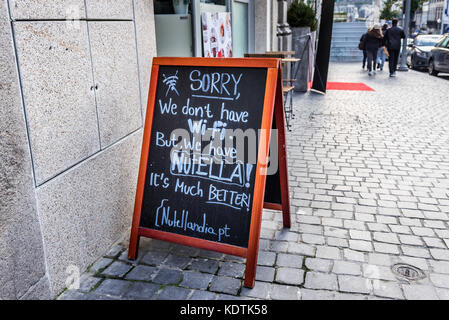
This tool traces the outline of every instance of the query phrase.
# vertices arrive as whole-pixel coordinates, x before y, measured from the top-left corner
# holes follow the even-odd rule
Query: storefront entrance
[[[250,53],[254,52],[254,0],[154,0],[155,26],[156,32],[157,52],[157,56],[189,57],[204,57],[202,13],[230,13],[232,40],[232,50],[227,51],[227,53],[232,53],[232,57],[243,57],[245,53]]]

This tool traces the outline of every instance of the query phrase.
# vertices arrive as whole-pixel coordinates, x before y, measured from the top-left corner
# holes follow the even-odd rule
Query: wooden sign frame
[[[289,197],[285,140],[285,120],[282,87],[282,78],[279,59],[271,58],[234,58],[230,59],[208,58],[182,58],[156,57],[153,61],[143,139],[135,203],[128,255],[129,259],[136,260],[140,236],[151,238],[242,257],[247,259],[246,266],[244,287],[254,288],[263,208],[282,210],[284,227],[290,227],[290,220]],[[140,227],[141,214],[151,139],[154,111],[156,103],[156,96],[160,66],[178,66],[262,68],[267,68],[267,76],[262,118],[260,128],[266,132],[266,138],[259,141],[257,162],[252,205],[248,247],[246,248],[163,231]],[[264,198],[266,183],[266,170],[268,163],[270,140],[274,114],[276,119],[276,126],[278,130],[278,149],[280,177],[280,183],[282,198],[281,204],[264,203]]]

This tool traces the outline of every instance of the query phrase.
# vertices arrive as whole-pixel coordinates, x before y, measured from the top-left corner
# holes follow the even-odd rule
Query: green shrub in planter
[[[312,7],[305,3],[300,0],[294,0],[288,9],[287,14],[287,21],[291,28],[302,27],[310,27],[311,31],[315,31],[317,28],[317,21],[314,10]]]

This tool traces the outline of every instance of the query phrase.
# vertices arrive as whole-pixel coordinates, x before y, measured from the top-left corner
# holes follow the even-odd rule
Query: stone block
[[[304,281],[304,270],[300,269],[290,268],[285,267],[281,267],[277,269],[276,275],[276,279],[275,281],[279,283],[291,285],[301,285]]]
[[[214,291],[215,292],[228,294],[232,295],[236,295],[240,289],[241,285],[241,281],[237,279],[221,276],[215,276],[212,281],[210,287],[210,291]]]
[[[35,0],[31,1],[27,0],[10,0],[11,16],[15,19],[50,19],[85,18],[85,8],[83,0],[60,0],[56,1],[40,0]]]
[[[168,285],[176,285],[180,283],[182,279],[183,275],[181,271],[177,270],[167,269],[161,269],[154,278],[152,282],[164,285],[170,284]]]
[[[100,150],[97,119],[94,93],[91,89],[93,82],[88,42],[87,27],[85,22],[80,22],[80,28],[69,28],[65,22],[14,22],[16,36],[17,50],[21,73],[23,91],[36,179],[38,185],[44,182],[90,156]]]
[[[160,288],[162,286],[155,284],[151,283],[135,282],[133,282],[129,289],[124,296],[126,298],[136,299],[143,300],[148,300],[152,298]]]
[[[304,287],[311,289],[317,289],[336,290],[338,289],[337,278],[337,276],[332,274],[328,274],[317,272],[307,272],[306,274],[305,283]]]
[[[102,1],[94,0],[86,0],[87,12],[87,17],[90,19],[107,19],[114,20],[133,19],[133,5],[132,0],[100,0]]]
[[[208,287],[210,282],[211,282],[213,275],[209,274],[202,273],[194,271],[190,272],[187,271],[183,273],[183,279],[181,283],[180,282],[180,286],[193,289],[201,289],[206,290]]]
[[[132,269],[126,276],[127,281],[128,280],[137,280],[146,281],[151,280],[153,276],[156,271],[156,269],[157,268],[143,265],[138,265]]]
[[[66,268],[71,265],[77,266],[82,272],[100,256],[106,252],[130,226],[133,211],[141,141],[141,132],[137,132],[119,143],[45,184],[37,189],[38,205],[46,250],[47,264],[53,292],[57,293],[65,287]]]
[[[139,83],[134,26],[133,22],[125,21],[119,22],[89,22],[89,27],[96,92],[99,126],[102,148],[109,146],[142,126],[142,118],[140,102]]]
[[[170,286],[166,286],[155,298],[155,299],[160,300],[186,300],[191,291],[192,290],[178,287]]]
[[[17,67],[15,59],[11,26],[8,14],[7,1],[0,1],[0,120],[0,226],[0,299],[45,299],[50,297],[49,282],[46,274],[41,229],[39,225],[36,203],[31,158],[27,135],[18,77]]]
[[[109,276],[118,277],[122,277],[133,267],[129,265],[122,262],[116,261],[115,261],[107,268],[102,272],[102,275]]]

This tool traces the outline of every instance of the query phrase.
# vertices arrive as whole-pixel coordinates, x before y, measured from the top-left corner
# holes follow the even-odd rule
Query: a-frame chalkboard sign
[[[283,211],[284,227],[290,227],[289,190],[288,185],[281,69],[279,59],[259,58],[224,59],[210,58],[168,58],[160,57],[153,60],[133,220],[128,254],[130,259],[136,259],[140,236],[147,237],[246,258],[245,287],[254,287],[263,207]],[[270,152],[278,154],[278,169],[275,175],[267,175],[271,128],[277,128],[278,149]]]

